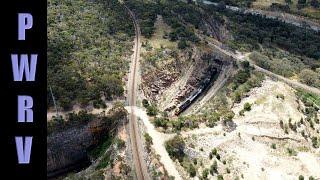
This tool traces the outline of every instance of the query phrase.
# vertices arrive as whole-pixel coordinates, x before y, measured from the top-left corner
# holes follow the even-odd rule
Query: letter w
[[[26,79],[28,81],[35,81],[35,76],[37,61],[37,54],[32,54],[31,57],[31,62],[29,67],[28,55],[26,54],[21,54],[19,59],[17,54],[12,54],[11,57],[13,73],[14,81],[22,81],[23,77],[23,73],[25,73]],[[19,62],[20,60],[20,64]]]
[[[26,138],[20,137],[15,137],[16,147],[18,159],[18,163],[21,164],[29,164],[30,160],[31,152],[32,142],[32,138],[34,137],[24,137]],[[24,143],[23,141],[24,138]]]

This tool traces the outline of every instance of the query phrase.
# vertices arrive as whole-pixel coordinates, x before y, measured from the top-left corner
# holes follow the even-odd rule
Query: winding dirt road
[[[134,14],[128,7],[124,5],[133,21],[136,36],[135,39],[134,52],[132,56],[132,61],[130,66],[130,70],[128,86],[128,98],[127,96],[128,103],[131,108],[131,111],[129,119],[130,132],[130,138],[132,150],[134,167],[136,175],[138,180],[148,180],[150,179],[148,174],[147,167],[146,163],[143,156],[144,149],[143,148],[139,129],[136,115],[133,113],[135,109],[133,108],[136,106],[137,88],[138,65],[139,64],[140,50],[141,45],[140,41],[141,31]]]
[[[232,11],[242,13],[244,14],[259,15],[265,16],[265,18],[272,19],[277,19],[289,24],[302,28],[306,27],[307,28],[311,29],[318,32],[320,31],[320,24],[309,19],[304,17],[291,14],[287,13],[273,11],[269,11],[257,9],[247,8],[241,8],[239,7],[226,5],[226,8]],[[203,3],[206,5],[211,5],[218,6],[218,3],[213,2],[204,0]]]
[[[313,93],[319,95],[320,95],[320,89],[315,88],[299,82],[289,79],[279,75],[267,70],[260,67],[256,65],[246,58],[244,56],[242,57],[224,49],[210,42],[207,43],[210,45],[210,46],[215,48],[225,54],[233,58],[238,61],[242,61],[246,60],[249,61],[250,65],[253,66],[256,70],[261,72],[271,77],[272,78],[276,79],[288,84],[289,85],[296,88],[300,88],[311,93]]]

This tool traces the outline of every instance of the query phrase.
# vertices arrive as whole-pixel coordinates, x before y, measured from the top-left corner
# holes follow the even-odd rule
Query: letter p
[[[25,33],[27,29],[31,29],[33,25],[33,16],[31,14],[27,13],[18,13],[18,40],[23,40],[27,39],[25,37]]]

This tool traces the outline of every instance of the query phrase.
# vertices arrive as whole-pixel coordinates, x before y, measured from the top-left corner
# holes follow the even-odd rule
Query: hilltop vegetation
[[[149,39],[155,31],[154,24],[158,15],[163,15],[165,22],[173,28],[173,30],[167,34],[167,35],[171,41],[178,41],[184,43],[187,41],[194,42],[198,42],[199,40],[195,35],[193,27],[188,27],[185,23],[181,22],[180,15],[184,22],[191,24],[194,28],[198,28],[201,22],[201,14],[194,5],[178,1],[169,0],[163,1],[142,1],[135,0],[131,1],[127,1],[126,3],[137,15],[141,28],[142,35]]]
[[[320,32],[316,32],[310,29],[297,27],[293,25],[284,23],[278,20],[273,19],[269,19],[259,15],[243,14],[214,6],[210,6],[206,11],[216,19],[221,19],[222,16],[226,21],[221,22],[220,26],[226,26],[232,37],[224,41],[231,49],[243,52],[253,52],[249,58],[262,67],[285,77],[294,77],[296,74],[300,81],[314,87],[319,87],[319,82],[318,80],[320,76],[319,72],[320,64]]]
[[[265,2],[265,0],[257,0],[251,5],[255,8],[258,8],[265,9],[273,11],[279,11],[306,17],[318,20],[320,19],[320,1],[318,0],[281,0]]]
[[[219,0],[210,0],[208,1],[219,3],[223,2],[224,3],[227,5],[235,6],[244,7],[250,7],[255,0],[221,0],[223,1]]]
[[[291,14],[307,17],[313,19],[319,20],[320,18],[320,1],[318,0],[271,0],[273,1],[265,0],[209,0],[209,1],[217,3],[225,4],[227,5],[240,7],[247,8],[262,9],[272,11],[276,11],[285,12]]]
[[[86,106],[93,102],[96,107],[103,106],[104,104],[101,98],[103,97],[110,100],[123,94],[123,86],[122,79],[128,66],[126,58],[130,53],[132,36],[134,35],[133,25],[127,13],[123,7],[117,0],[102,1],[98,0],[91,1],[79,0],[70,1],[68,0],[48,0],[48,7],[48,87],[52,87],[53,93],[56,99],[58,106],[66,110],[71,108],[73,104],[78,104]],[[48,104],[48,108],[54,105],[48,88]]]
[[[158,3],[151,1],[147,1],[143,2],[136,0],[128,0],[130,1],[126,1],[126,5],[134,12],[137,19],[138,19],[139,25],[141,29],[141,34],[147,38],[150,38],[154,32],[155,31],[154,24],[156,20],[159,9],[156,5]]]
[[[266,47],[279,48],[294,54],[299,55],[305,56],[309,58],[318,59],[320,58],[320,34],[311,30],[306,29],[297,27],[293,25],[283,23],[280,21],[271,19],[267,19],[261,16],[249,15],[250,14],[245,15],[226,11],[226,16],[228,16],[230,21],[229,26],[230,30],[234,33],[234,40],[238,47],[245,48],[250,50],[259,49],[259,45],[262,45]]]

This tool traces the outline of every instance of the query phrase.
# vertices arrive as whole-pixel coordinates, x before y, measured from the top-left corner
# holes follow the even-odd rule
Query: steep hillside
[[[58,106],[65,110],[72,108],[75,103],[84,106],[91,104],[98,108],[105,106],[103,99],[110,100],[116,97],[122,96],[124,91],[122,79],[128,68],[128,58],[132,44],[133,26],[131,21],[127,17],[127,13],[117,0],[105,1],[96,0],[92,1],[78,0],[73,1],[63,0],[48,0],[48,88],[51,87]],[[52,107],[53,103],[50,90],[48,89],[48,108]]]

